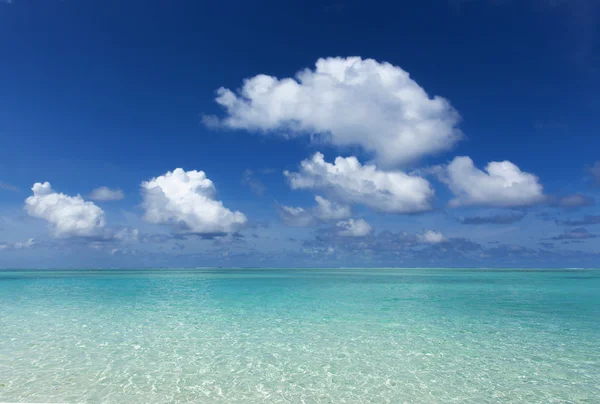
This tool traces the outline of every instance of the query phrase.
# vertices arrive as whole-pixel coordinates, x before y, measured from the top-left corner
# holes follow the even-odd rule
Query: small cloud
[[[419,236],[419,240],[424,243],[431,244],[439,244],[444,242],[447,240],[445,236],[440,232],[430,230],[426,230],[423,234]]]
[[[463,218],[460,222],[461,224],[470,225],[495,224],[511,224],[520,221],[525,217],[526,213],[512,213],[508,214],[500,214],[489,216],[483,216],[467,217]]]
[[[350,219],[345,221],[341,221],[336,224],[337,232],[338,235],[344,237],[363,237],[367,235],[372,231],[372,227],[363,219]]]
[[[337,220],[346,218],[351,215],[351,210],[350,206],[338,204],[330,201],[318,195],[314,197],[317,205],[314,209],[315,216],[322,220]]]
[[[137,242],[139,239],[139,235],[140,233],[138,229],[123,228],[115,232],[114,237],[114,239],[118,240],[122,242]]]
[[[296,227],[306,227],[311,226],[314,222],[314,217],[312,213],[300,207],[295,207],[283,205],[275,204],[280,217],[285,224],[289,226]]]
[[[0,243],[0,251],[13,250],[17,250],[26,249],[30,248],[35,245],[35,241],[34,238],[30,238],[25,241],[21,242],[9,243]]]
[[[263,195],[266,189],[265,185],[258,179],[252,170],[246,169],[242,175],[242,184],[248,186],[252,192],[259,196]]]
[[[91,192],[89,198],[96,201],[111,201],[122,200],[125,196],[122,190],[118,189],[111,189],[105,186],[103,186],[95,189]]]

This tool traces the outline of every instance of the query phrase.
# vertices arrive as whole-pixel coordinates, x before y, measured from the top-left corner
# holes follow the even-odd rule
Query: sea
[[[203,269],[89,270],[0,270],[0,402],[55,403],[563,403],[600,403],[600,271],[577,269],[377,269],[246,269]]]

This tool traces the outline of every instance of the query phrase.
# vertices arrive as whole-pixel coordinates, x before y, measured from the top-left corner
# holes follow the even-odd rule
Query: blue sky
[[[600,168],[598,125],[600,70],[598,23],[599,4],[594,0],[354,1],[260,2],[0,0],[0,267],[355,266],[598,266],[600,255],[599,228]]]

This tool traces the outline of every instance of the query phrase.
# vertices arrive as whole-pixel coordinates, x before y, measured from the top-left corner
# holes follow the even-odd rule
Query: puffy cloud
[[[446,168],[441,176],[442,181],[447,184],[456,197],[450,201],[450,205],[455,207],[469,205],[484,205],[500,207],[511,207],[533,205],[544,201],[543,187],[535,175],[521,171],[517,166],[508,161],[488,163],[484,171],[475,167],[470,157],[456,157]]]
[[[142,206],[145,210],[144,218],[147,222],[155,224],[170,224],[176,233],[203,234],[217,234],[233,232],[239,230],[247,221],[246,215],[238,211],[234,212],[224,207],[222,202],[215,199],[216,190],[212,181],[208,179],[203,171],[184,171],[180,167],[163,175],[141,183],[143,199]]]
[[[322,220],[337,220],[346,218],[351,215],[351,210],[350,206],[338,204],[330,201],[318,195],[314,197],[317,204],[314,210],[315,216]]]
[[[434,191],[428,181],[420,177],[407,174],[401,171],[383,171],[372,165],[363,165],[354,157],[336,157],[334,164],[326,162],[322,153],[316,153],[312,158],[302,161],[300,172],[296,173],[285,171],[284,173],[293,189],[309,189],[320,190],[337,199],[349,204],[361,204],[380,211],[396,213],[408,213],[425,211],[430,209],[430,201],[434,195]]]
[[[37,217],[46,220],[50,225],[56,237],[95,237],[100,235],[105,225],[104,211],[92,202],[85,201],[80,195],[74,196],[69,196],[62,193],[58,193],[53,190],[49,182],[43,183],[35,183],[32,188],[33,194],[25,200],[25,209],[30,216]]]
[[[312,213],[300,207],[294,207],[282,205],[277,205],[279,215],[284,223],[289,226],[298,227],[306,227],[311,226],[314,222],[314,217]]]
[[[89,198],[93,200],[100,201],[113,201],[120,200],[124,198],[124,194],[122,190],[118,189],[111,189],[105,186],[103,186],[93,190],[90,195]]]
[[[388,165],[410,162],[423,156],[449,150],[463,135],[456,127],[461,117],[445,98],[437,96],[431,97],[401,68],[387,63],[358,57],[318,59],[315,70],[303,69],[293,78],[280,79],[262,74],[245,80],[242,87],[237,94],[226,88],[218,88],[216,102],[226,110],[227,116],[221,120],[213,116],[205,117],[206,125],[221,125],[229,128],[289,134],[306,135],[321,134],[323,139],[336,146],[357,145],[374,154],[379,162]]]
[[[488,216],[482,216],[466,217],[461,220],[461,224],[471,225],[494,224],[511,224],[520,221],[525,217],[525,213],[519,212],[520,213],[499,214]]]
[[[345,237],[364,237],[372,231],[372,227],[363,219],[350,219],[345,221],[341,221],[336,224],[337,230],[338,228],[337,235]]]
[[[437,244],[442,243],[447,241],[446,237],[440,232],[430,230],[426,230],[423,234],[419,235],[419,240],[424,243],[431,244]]]

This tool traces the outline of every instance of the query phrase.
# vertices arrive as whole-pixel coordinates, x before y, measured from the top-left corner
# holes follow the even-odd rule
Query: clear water
[[[360,270],[284,270],[0,271],[0,402],[95,402],[134,403],[201,402],[252,403],[256,402],[327,403],[497,403],[600,402],[600,271],[575,271],[390,270],[364,269]]]

